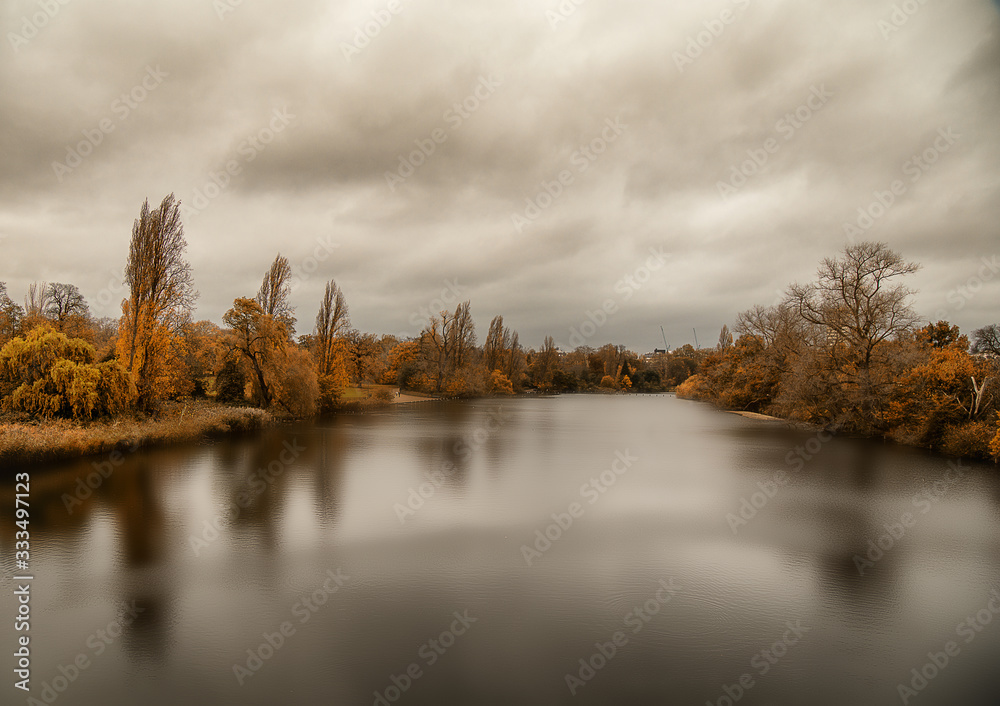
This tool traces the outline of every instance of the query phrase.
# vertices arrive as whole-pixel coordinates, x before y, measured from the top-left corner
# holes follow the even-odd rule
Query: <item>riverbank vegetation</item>
[[[542,393],[667,391],[732,409],[759,412],[984,458],[1000,456],[997,326],[977,330],[973,349],[957,329],[944,321],[922,327],[908,303],[910,292],[900,281],[918,268],[880,244],[865,243],[823,263],[816,283],[790,286],[784,302],[770,308],[756,307],[740,315],[733,336],[725,326],[715,349],[684,348],[642,355],[615,344],[561,351],[550,336],[537,348],[526,348],[501,315],[494,316],[480,345],[469,300],[427,317],[418,336],[402,337],[361,332],[352,327],[346,296],[334,279],[327,281],[314,318],[304,327],[289,299],[295,278],[289,261],[279,253],[266,269],[258,292],[237,292],[220,324],[192,319],[196,293],[178,202],[171,193],[154,209],[145,201],[134,224],[124,271],[124,292],[119,319],[92,317],[85,296],[72,283],[31,283],[22,305],[16,304],[0,281],[0,460],[102,451],[126,439],[177,439],[259,427],[274,419],[307,417],[391,402],[398,391],[455,398]]]
[[[677,389],[678,396],[709,401],[721,407],[758,412],[939,450],[946,453],[996,460],[1000,453],[1000,326],[990,325],[974,331],[972,344],[958,328],[945,321],[922,324],[908,302],[912,293],[905,285],[905,278],[919,268],[879,243],[863,243],[847,247],[841,256],[824,260],[813,283],[791,285],[779,305],[753,308],[738,315],[734,336],[724,327],[717,347],[703,360],[700,370]]]

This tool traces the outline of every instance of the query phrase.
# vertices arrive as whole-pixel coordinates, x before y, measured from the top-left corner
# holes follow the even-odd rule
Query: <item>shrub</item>
[[[941,450],[946,453],[957,456],[967,456],[979,458],[989,458],[993,455],[991,451],[991,439],[996,431],[996,425],[983,421],[975,421],[957,425],[948,425],[943,432],[941,442]]]
[[[385,387],[378,387],[373,394],[373,398],[377,401],[383,403],[389,403],[394,399],[395,395],[391,388]]]
[[[494,370],[491,374],[489,390],[491,394],[498,395],[514,395],[512,383],[508,377],[498,370]]]

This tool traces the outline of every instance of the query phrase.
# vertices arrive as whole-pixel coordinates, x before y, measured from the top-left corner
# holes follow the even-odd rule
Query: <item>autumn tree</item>
[[[807,324],[815,327],[817,334],[812,341],[815,365],[811,369],[797,368],[808,373],[808,379],[799,378],[800,387],[815,388],[815,376],[820,374],[827,389],[822,393],[830,398],[830,414],[858,430],[869,431],[878,426],[882,403],[893,382],[885,356],[879,356],[879,351],[887,351],[885,344],[911,331],[918,319],[908,303],[912,291],[898,280],[919,270],[918,264],[905,261],[883,243],[864,242],[846,247],[841,257],[824,259],[819,269],[817,281],[804,285],[793,284],[789,289],[786,304]],[[795,389],[793,385],[786,388],[786,393]],[[794,407],[794,397],[787,401]]]
[[[263,407],[270,407],[274,399],[274,380],[277,367],[285,360],[287,332],[282,324],[269,315],[265,314],[258,301],[245,298],[237,298],[234,302],[234,306],[224,314],[223,321],[231,330],[233,334],[229,344],[230,351],[235,354],[248,366],[259,400]]]
[[[119,414],[128,409],[136,391],[128,374],[117,360],[95,363],[95,350],[85,340],[70,338],[46,325],[35,328],[24,337],[11,340],[0,351],[0,393],[5,411],[26,413],[39,418],[66,417],[82,420]]]
[[[292,270],[287,259],[279,253],[264,276],[261,286],[256,296],[256,300],[264,313],[283,324],[290,338],[294,336],[296,319],[288,298],[291,291]]]
[[[552,336],[546,336],[540,350],[533,355],[529,368],[529,374],[532,384],[541,389],[546,390],[551,388],[553,383],[553,376],[558,367],[559,355]]]
[[[119,328],[118,355],[133,378],[138,390],[138,406],[145,409],[160,396],[154,383],[160,375],[174,338],[179,334],[182,324],[188,321],[197,294],[194,290],[190,266],[183,256],[186,246],[180,215],[180,202],[171,194],[164,198],[157,209],[151,210],[147,198],[142,205],[139,218],[134,221],[129,254],[125,270],[125,283],[129,288],[129,296],[122,304],[122,318]]]
[[[341,362],[339,352],[335,350],[335,344],[337,340],[344,337],[350,329],[349,309],[344,295],[341,289],[333,279],[326,283],[323,297],[316,317],[314,333],[315,343],[315,351],[320,377],[331,374],[334,366]]]
[[[0,345],[2,345],[11,339],[18,335],[24,315],[23,309],[10,298],[7,291],[7,287],[5,282],[0,282]]]

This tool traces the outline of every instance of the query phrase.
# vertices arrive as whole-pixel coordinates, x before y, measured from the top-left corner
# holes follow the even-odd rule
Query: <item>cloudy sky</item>
[[[357,329],[415,335],[426,307],[469,298],[481,332],[498,312],[533,347],[548,333],[565,346],[591,313],[605,306],[612,312],[601,327],[583,326],[585,343],[622,342],[641,352],[662,344],[660,325],[673,345],[716,342],[719,327],[753,304],[773,304],[788,282],[810,280],[820,260],[841,250],[850,238],[882,240],[925,267],[911,279],[917,311],[970,329],[1000,320],[1000,171],[1000,11],[990,0],[677,1],[513,0],[506,2],[250,0],[4,0],[0,68],[0,277],[18,300],[33,279],[76,283],[98,315],[119,315],[121,275],[132,225],[144,198],[156,203],[171,191],[184,202],[189,257],[200,294],[196,317],[218,321],[236,296],[252,296],[277,251],[287,256],[298,274],[293,300],[303,332],[315,316],[324,281],[335,278],[345,291]]]

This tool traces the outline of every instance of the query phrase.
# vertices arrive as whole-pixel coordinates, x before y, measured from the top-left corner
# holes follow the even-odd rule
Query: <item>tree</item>
[[[83,318],[89,318],[89,308],[83,296],[74,284],[52,283],[47,286],[47,303],[43,312],[58,324],[59,330],[62,330],[67,320],[72,316],[77,316]]]
[[[130,406],[135,389],[128,374],[117,361],[95,363],[95,350],[85,340],[69,338],[46,325],[34,328],[25,338],[15,338],[0,349],[0,393],[5,411],[23,412],[40,418],[67,417],[83,420],[122,413]]]
[[[270,316],[284,325],[289,337],[294,336],[296,320],[293,309],[288,300],[291,289],[292,270],[287,259],[279,253],[269,269],[265,274],[260,288],[256,296],[256,300],[261,307],[263,313]]]
[[[492,372],[501,368],[504,356],[510,345],[510,330],[504,327],[502,315],[496,315],[490,324],[483,351],[484,361],[488,370]]]
[[[471,314],[470,302],[466,301],[458,305],[452,318],[450,327],[446,333],[451,351],[450,358],[454,370],[461,369],[471,362],[470,353],[476,346],[475,324]]]
[[[28,293],[25,298],[25,316],[30,317],[44,317],[49,306],[49,289],[47,284],[44,282],[32,282],[29,286]]]
[[[544,390],[552,388],[554,374],[558,367],[559,353],[552,336],[545,336],[542,348],[533,357],[530,367],[530,375],[532,383],[537,387]]]
[[[826,400],[825,413],[859,431],[869,432],[882,425],[885,400],[894,383],[885,343],[904,337],[911,331],[918,319],[907,302],[912,292],[897,280],[917,271],[920,266],[905,261],[883,243],[864,242],[846,247],[841,257],[824,259],[819,269],[817,282],[805,285],[791,285],[786,302],[807,325],[815,328],[815,335],[807,335],[807,343],[813,348],[812,367],[797,366],[798,383],[784,387],[784,401],[788,409],[796,408],[796,390],[808,391]]]
[[[831,354],[841,366],[852,363],[864,370],[870,367],[875,349],[881,343],[912,329],[918,319],[907,302],[913,292],[894,280],[916,272],[920,265],[906,262],[883,243],[864,242],[846,247],[842,258],[825,258],[818,272],[818,281],[805,285],[791,285],[788,294],[789,302],[804,320],[821,328],[825,334]]]
[[[227,311],[223,318],[224,323],[231,329],[234,335],[230,342],[230,350],[248,365],[258,398],[263,407],[270,407],[275,398],[274,387],[277,368],[286,356],[287,331],[282,324],[269,315],[265,314],[257,301],[245,298],[237,298],[232,308]]]
[[[164,362],[170,333],[176,333],[189,318],[197,294],[194,290],[190,265],[184,258],[186,243],[180,217],[180,202],[171,194],[164,198],[156,210],[150,210],[148,199],[143,202],[139,218],[134,221],[129,254],[125,270],[125,283],[129,288],[129,298],[122,302],[123,313],[119,329],[118,354],[138,387],[137,403],[143,409],[159,397],[154,383]]]
[[[733,337],[729,330],[728,325],[724,324],[720,332],[720,334],[717,349],[720,353],[724,352],[733,345]]]
[[[335,342],[347,334],[350,324],[348,305],[341,289],[333,279],[326,283],[324,295],[317,316],[314,330],[316,357],[320,377],[331,374],[335,366],[341,362],[339,352],[335,350]]]
[[[488,383],[483,374],[483,380],[475,379],[466,368],[473,364],[472,355],[476,348],[476,335],[470,308],[470,301],[466,301],[458,305],[454,313],[443,310],[438,317],[432,317],[428,325],[421,333],[420,341],[422,361],[434,383],[433,388],[435,392],[442,392],[451,378],[460,378],[464,383],[457,386],[447,385],[452,391],[460,387],[467,391],[480,386],[486,387]]]
[[[974,340],[973,345],[972,352],[979,354],[986,354],[994,356],[1000,356],[1000,324],[992,324],[976,330],[973,333]]]
[[[24,310],[9,298],[5,281],[0,283],[0,346],[16,336],[20,333],[21,322],[24,316]]]

